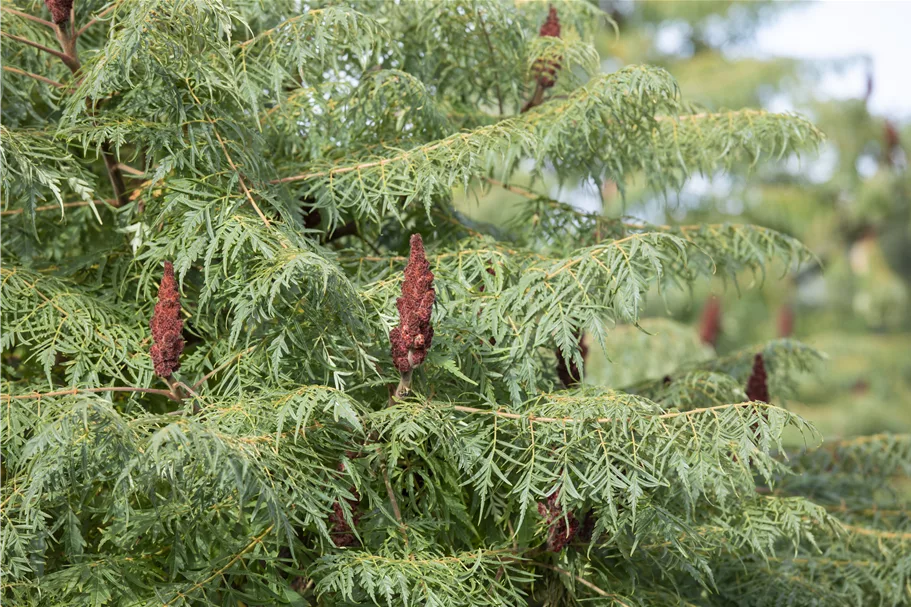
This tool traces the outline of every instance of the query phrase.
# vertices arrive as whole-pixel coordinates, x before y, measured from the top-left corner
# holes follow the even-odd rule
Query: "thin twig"
[[[114,206],[114,200],[93,200],[91,201],[83,201],[64,203],[62,205],[56,204],[47,205],[35,208],[35,212],[40,212],[64,208],[71,208],[95,205],[96,206],[104,206],[109,205]],[[12,209],[0,212],[0,216],[17,215],[25,212],[25,209]]]
[[[387,467],[383,455],[382,449],[378,447],[377,450],[379,457],[381,469],[388,497],[391,503],[394,515],[399,525],[406,547],[408,546],[409,542],[406,526],[405,526],[399,505],[395,496],[388,473]]]
[[[568,577],[570,577],[592,590],[601,596],[613,598],[617,603],[628,607],[626,603],[624,603],[618,599],[616,594],[608,593],[593,583],[575,574],[556,566],[536,561],[530,561],[533,565],[554,571]]]
[[[118,163],[114,166],[120,170],[135,176],[144,176],[145,172],[141,170],[132,167],[123,163]]]
[[[83,34],[87,29],[96,23],[105,16],[117,7],[117,3],[116,2],[111,5],[99,13],[93,18],[88,22],[83,27],[76,31],[75,36],[77,38]]]
[[[175,597],[163,604],[163,607],[168,607],[174,603],[179,599],[185,599],[187,595],[204,586],[213,580],[219,577],[232,566],[240,560],[243,556],[249,552],[267,536],[274,528],[274,524],[268,527],[263,533],[256,537],[242,550],[237,554],[223,567],[213,573],[213,574],[183,591],[179,591]]]
[[[479,28],[482,34],[489,52],[491,62],[494,66],[496,63],[495,53],[482,16],[481,10],[477,8],[476,12],[478,20]],[[504,109],[503,98],[499,84],[499,80],[495,80],[494,83],[497,97],[499,113],[501,117],[504,113]]]
[[[355,171],[378,167],[408,159],[413,155],[424,154],[442,148],[454,145],[456,142],[469,140],[474,133],[459,133],[426,146],[418,146],[402,152],[394,156],[364,162],[353,165],[338,166],[323,170],[312,171],[281,178],[272,179],[269,183],[274,184],[289,183],[308,180],[320,177],[330,177]],[[703,113],[679,115],[659,115],[653,117],[656,122],[679,122],[685,120],[691,121],[729,117],[736,115],[743,116],[757,116],[769,114],[764,110],[743,110],[737,112]],[[489,127],[482,127],[478,130],[484,130]]]
[[[532,423],[608,423],[617,421],[617,418],[597,418],[591,419],[567,417],[563,418],[551,417],[542,417],[526,414],[509,413],[504,411],[483,409],[456,405],[452,410],[470,414],[492,415],[501,418],[519,420],[526,420]],[[767,403],[749,401],[735,404],[729,404],[693,409],[685,411],[666,413],[655,417],[655,419],[668,419],[687,416],[724,409],[746,407],[761,407],[775,409],[781,408]]]
[[[66,85],[43,76],[4,65],[2,68],[3,70],[32,78],[58,88],[66,88]]]
[[[4,32],[0,32],[0,35],[30,46],[59,58],[66,64],[69,66],[73,58],[62,52],[33,41],[29,39]]]
[[[495,185],[531,200],[536,200],[542,197],[542,195],[538,194],[531,190],[523,187],[505,183],[489,177],[483,176],[482,179],[493,185]]]
[[[47,397],[73,395],[84,393],[119,392],[132,392],[154,394],[165,396],[176,401],[175,395],[169,390],[137,387],[100,387],[98,388],[75,388],[45,393],[36,393],[14,396],[7,394],[1,395],[6,398],[8,403],[14,400],[35,399],[39,399]]]
[[[244,355],[254,350],[256,346],[252,346],[247,349],[238,353],[226,362],[207,373],[199,380],[193,384],[192,389],[196,390],[212,376],[225,368],[235,361],[239,359]]]
[[[0,10],[23,18],[53,29],[56,25],[51,22],[18,10],[13,9],[5,6],[0,6]]]
[[[243,192],[254,209],[257,214],[267,227],[271,227],[271,223],[261,210],[255,201],[245,182],[245,179],[233,161],[215,125],[215,121],[206,116],[212,126],[213,131],[231,168],[237,175]],[[196,102],[200,103],[191,87],[189,92]],[[283,242],[279,242],[284,249],[288,246]]]

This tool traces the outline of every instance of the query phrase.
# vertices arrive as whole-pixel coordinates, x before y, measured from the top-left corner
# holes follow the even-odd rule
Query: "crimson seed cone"
[[[551,5],[549,9],[548,15],[538,34],[542,37],[560,37],[561,32],[560,21],[556,9]]]
[[[172,263],[165,262],[163,275],[158,292],[158,300],[150,324],[152,334],[153,344],[150,351],[156,374],[162,378],[169,378],[174,372],[180,368],[180,358],[184,345],[182,335],[183,321],[182,323],[180,297]]]
[[[360,494],[353,485],[349,490],[353,497],[344,499],[348,506],[351,513],[351,524],[346,520],[343,508],[340,501],[336,501],[333,505],[333,511],[328,518],[331,539],[337,547],[345,547],[354,545],[358,543],[357,537],[354,532],[354,528],[360,521],[362,514],[359,509]]]
[[[699,333],[701,341],[706,344],[714,347],[716,345],[721,326],[721,304],[719,299],[712,295],[704,307],[700,323]]]
[[[581,371],[574,361],[570,358],[568,365],[562,349],[557,348],[557,374],[564,387],[568,388],[579,383],[581,379],[582,375]],[[587,356],[588,348],[584,341],[584,333],[578,332],[578,343],[581,356],[584,362]]]
[[[571,511],[564,512],[559,503],[559,490],[547,498],[546,502],[539,502],[537,506],[538,512],[545,520],[548,525],[547,550],[553,552],[560,552],[575,537],[581,524]]]
[[[399,325],[390,332],[391,352],[394,363],[401,374],[409,373],[423,362],[431,345],[434,331],[430,321],[435,297],[433,286],[434,277],[426,258],[422,239],[419,234],[413,234],[410,240],[410,258],[406,268],[401,297],[397,298],[397,307],[399,314]]]
[[[746,392],[747,397],[752,401],[770,402],[767,383],[767,375],[762,354],[756,354],[754,360],[752,371],[747,383]]]
[[[556,74],[559,70],[561,66],[561,62],[559,58],[555,60],[537,60],[535,68],[539,85],[543,88],[550,88],[554,86],[556,78]],[[540,37],[554,37],[559,38],[561,33],[560,21],[555,8],[550,5],[548,16],[539,31]]]
[[[785,338],[790,337],[793,333],[795,316],[793,307],[789,304],[784,304],[779,310],[777,320],[777,330],[779,338]]]
[[[67,21],[70,19],[70,14],[75,0],[44,0],[46,6],[50,12],[54,23],[58,25]]]

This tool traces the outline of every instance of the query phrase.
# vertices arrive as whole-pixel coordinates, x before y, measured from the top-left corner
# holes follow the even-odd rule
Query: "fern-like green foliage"
[[[718,275],[746,290],[813,257],[789,235],[747,224],[665,226],[580,211],[543,193],[542,179],[647,184],[660,197],[680,188],[691,175],[741,170],[813,150],[822,135],[802,117],[747,110],[709,113],[683,100],[670,73],[644,65],[604,75],[589,36],[611,22],[592,3],[556,1],[561,37],[537,36],[548,9],[542,3],[457,0],[332,2],[173,0],[76,0],[72,20],[54,26],[42,1],[3,2],[2,249],[2,600],[11,605],[620,605],[897,605],[909,602],[909,516],[890,482],[911,469],[908,437],[873,437],[819,447],[809,424],[783,406],[793,374],[808,370],[821,355],[795,341],[774,342],[720,358],[702,346],[669,348],[659,376],[649,370],[655,346],[691,330],[642,320],[646,301]],[[397,394],[389,341],[412,233],[421,233],[434,279],[433,343],[407,394]],[[150,325],[164,261],[173,262],[181,292],[184,346],[180,369],[164,382],[153,373]],[[508,226],[477,225],[454,210],[454,188],[481,193],[523,176],[527,208]],[[558,363],[585,370],[584,342],[607,348],[623,335],[630,345],[609,385],[562,385]],[[751,401],[744,391],[756,352],[764,355],[773,403]],[[536,69],[555,65],[556,83],[536,104]],[[804,452],[784,448],[785,432],[807,439]]]

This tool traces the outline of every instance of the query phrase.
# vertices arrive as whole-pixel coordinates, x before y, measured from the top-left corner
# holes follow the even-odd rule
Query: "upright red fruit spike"
[[[558,347],[557,352],[557,374],[565,388],[569,388],[577,384],[581,381],[582,375],[581,370],[571,358],[567,365],[566,358],[562,350]],[[588,352],[588,348],[584,341],[584,333],[580,331],[577,334],[580,353],[584,363]]]
[[[155,368],[155,372],[160,378],[168,379],[180,366],[180,358],[184,345],[182,334],[183,322],[181,316],[180,297],[172,263],[166,260],[164,267],[164,272],[158,292],[158,300],[150,324],[153,342],[150,352]]]
[[[777,320],[777,327],[778,337],[783,338],[789,337],[793,334],[795,317],[793,306],[790,304],[783,304],[779,310]]]
[[[701,318],[699,332],[700,338],[703,343],[715,347],[720,332],[721,324],[721,304],[719,299],[713,295],[706,303]]]
[[[883,136],[883,147],[885,163],[889,166],[893,166],[896,161],[896,154],[901,143],[899,133],[892,121],[886,120],[884,125]]]
[[[543,502],[538,502],[537,507],[539,513],[548,525],[547,550],[553,552],[560,552],[576,535],[581,524],[571,511],[564,511],[559,502],[559,491],[556,491]]]
[[[44,0],[46,6],[50,12],[54,23],[59,25],[70,20],[70,14],[75,0]]]
[[[405,270],[405,277],[402,287],[402,295],[397,300],[397,307],[399,314],[399,325],[390,331],[391,352],[394,364],[402,375],[402,381],[397,392],[398,396],[410,390],[411,374],[414,369],[423,363],[431,346],[434,330],[430,322],[435,296],[433,285],[434,276],[426,257],[421,236],[413,233],[410,240],[410,258]]]
[[[752,372],[747,383],[746,390],[746,394],[750,401],[759,401],[769,403],[770,401],[767,383],[767,375],[762,354],[755,354]]]
[[[548,61],[542,60],[537,62],[535,68],[538,74],[537,76],[539,85],[544,89],[550,88],[554,86],[556,79],[556,74],[560,70],[561,64],[560,58]],[[551,5],[546,19],[539,31],[540,37],[554,37],[559,38],[561,33],[561,28],[559,18],[556,9]]]
[[[544,23],[539,30],[539,35],[542,37],[560,37],[561,29],[559,18],[556,9],[550,4],[548,15]]]

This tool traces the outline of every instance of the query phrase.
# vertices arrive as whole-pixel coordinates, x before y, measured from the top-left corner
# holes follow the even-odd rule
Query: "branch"
[[[102,156],[117,203],[113,206],[120,207],[125,205],[130,201],[127,195],[126,186],[119,165],[111,150],[111,146],[110,141],[104,141],[101,146]]]
[[[892,532],[849,525],[842,523],[841,526],[847,530],[858,535],[870,536],[888,539],[911,540],[911,533],[897,532]]]
[[[489,177],[484,176],[480,178],[489,183],[500,187],[506,190],[524,197],[530,200],[537,200],[543,196],[531,190],[523,187],[505,183]]]
[[[243,176],[233,161],[216,127],[215,121],[206,114],[206,118],[212,126],[213,131],[231,168],[237,175],[243,192],[253,207],[257,214],[267,227],[271,227],[271,222],[263,213],[255,201],[252,195],[247,187]],[[187,83],[191,95],[198,104],[202,105],[189,85],[189,79]],[[280,242],[282,248],[287,248],[286,243]]]
[[[496,61],[495,53],[486,28],[480,8],[476,10],[479,28],[482,34],[489,52],[491,63],[495,65]],[[502,117],[504,111],[503,99],[498,79],[494,83],[497,97],[499,113]]]
[[[544,93],[545,89],[540,82],[537,81],[535,91],[532,97],[522,108],[520,113],[524,113],[535,107],[539,105],[543,102]]]
[[[33,399],[39,399],[48,397],[74,395],[82,393],[123,392],[132,392],[154,394],[165,396],[176,402],[180,402],[170,390],[135,387],[101,387],[99,388],[75,388],[45,393],[36,393],[14,396],[8,394],[2,395],[6,398],[8,403],[14,400]]]
[[[489,410],[455,405],[452,410],[470,414],[492,415],[501,418],[519,420],[526,420],[532,423],[610,423],[618,420],[615,418],[598,418],[592,419],[541,417],[512,413],[496,410]],[[767,403],[749,401],[741,403],[699,408],[686,411],[666,413],[655,417],[658,419],[668,419],[732,408],[749,407],[761,407],[773,409],[781,408]]]
[[[83,27],[76,31],[75,36],[77,38],[82,35],[85,31],[117,7],[117,3],[115,2],[103,10],[94,17],[87,23]]]
[[[71,70],[75,71],[71,65],[73,61],[73,58],[62,52],[33,41],[29,39],[4,32],[0,32],[0,35],[30,46],[54,56],[62,60]]]
[[[58,88],[66,88],[66,85],[43,76],[4,65],[2,69],[9,72],[14,73],[32,78]]]
[[[102,200],[82,201],[59,204],[55,204],[47,205],[35,208],[35,212],[40,212],[64,208],[80,207],[93,205],[98,206],[104,206],[108,205],[115,206],[116,201],[108,199],[109,200]],[[0,212],[0,216],[17,215],[26,211],[23,209],[13,209]],[[5,67],[2,69],[9,69]]]
[[[565,576],[570,577],[597,593],[600,596],[613,598],[615,602],[625,607],[629,607],[627,604],[619,600],[618,595],[609,593],[587,580],[578,575],[572,573],[557,566],[535,561],[530,561],[533,565],[557,572]]]
[[[393,156],[346,166],[338,166],[270,180],[269,184],[276,184],[296,182],[321,177],[329,177],[370,168],[379,167],[398,162],[405,161],[414,156],[423,155],[438,149],[450,147],[460,142],[470,141],[472,137],[490,132],[495,132],[502,127],[502,122],[486,126],[469,133],[458,133],[424,146],[418,146],[401,152]],[[761,110],[743,110],[715,113],[704,113],[677,115],[661,115],[653,116],[654,122],[679,122],[688,121],[694,123],[701,120],[732,119],[737,116],[744,117],[756,117],[776,114]],[[608,123],[615,123],[612,119]]]
[[[116,168],[123,172],[125,172],[135,176],[144,176],[145,172],[141,170],[132,167],[123,163],[116,163]]]
[[[264,539],[274,528],[274,524],[268,527],[262,534],[253,538],[251,542],[242,550],[237,554],[224,566],[205,579],[193,585],[186,590],[178,592],[175,597],[163,604],[163,607],[168,607],[173,604],[179,599],[186,599],[187,595],[204,586],[213,580],[219,577]]]
[[[23,18],[53,29],[56,25],[51,22],[29,14],[4,6],[0,6],[0,10]]]
[[[323,245],[343,237],[352,235],[359,236],[359,230],[356,221],[352,220],[340,226],[327,235],[323,241]]]
[[[255,349],[256,346],[252,346],[241,352],[240,352],[224,363],[213,369],[192,385],[192,390],[196,390],[212,376],[243,356],[243,355],[248,353]]]
[[[388,497],[391,503],[394,515],[399,525],[406,547],[409,545],[409,541],[406,527],[403,521],[402,515],[389,478],[388,472],[381,447],[377,447],[377,451],[379,456],[381,469]]]

